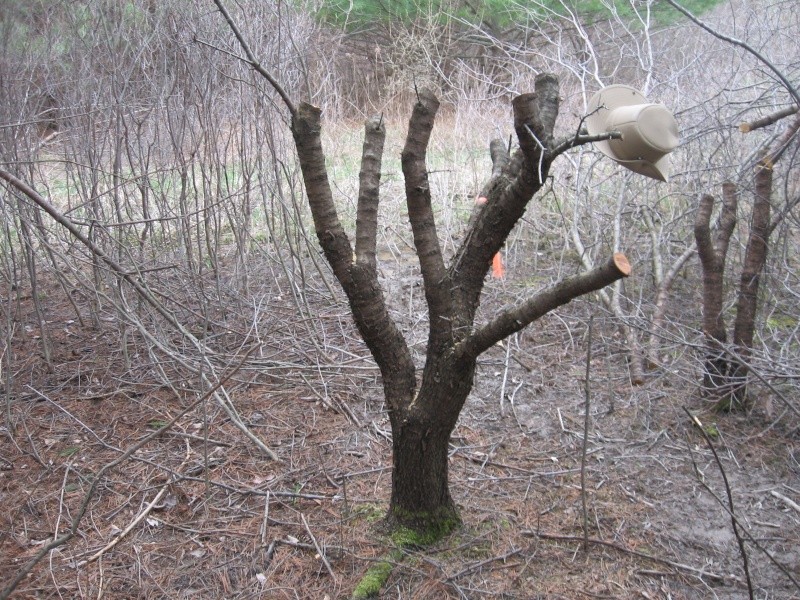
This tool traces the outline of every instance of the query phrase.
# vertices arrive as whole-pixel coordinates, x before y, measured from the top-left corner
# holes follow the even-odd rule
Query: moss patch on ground
[[[406,556],[405,550],[428,547],[437,542],[460,526],[460,520],[456,511],[448,511],[444,518],[433,518],[429,515],[403,515],[405,521],[420,524],[420,529],[413,528],[400,524],[400,519],[395,508],[387,517],[386,522],[388,537],[394,547],[378,562],[369,568],[359,582],[352,594],[352,600],[361,600],[377,597],[391,574],[394,565],[402,561]]]
[[[387,561],[381,561],[369,568],[356,587],[352,595],[352,600],[363,600],[377,597],[381,589],[388,579],[393,567],[391,563]]]

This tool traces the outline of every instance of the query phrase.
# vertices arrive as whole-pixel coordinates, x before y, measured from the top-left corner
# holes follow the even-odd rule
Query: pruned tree
[[[592,270],[563,280],[516,305],[505,308],[478,327],[475,318],[490,263],[524,213],[527,205],[545,182],[553,160],[573,146],[620,135],[614,133],[591,136],[579,133],[560,141],[553,138],[559,107],[558,78],[547,73],[537,77],[534,92],[517,96],[513,101],[514,127],[519,146],[512,156],[499,142],[492,143],[493,176],[484,188],[487,202],[479,206],[468,232],[447,265],[437,232],[426,154],[440,103],[431,91],[420,90],[416,96],[401,157],[409,219],[422,276],[430,323],[425,364],[419,382],[410,348],[391,316],[379,282],[376,258],[376,234],[385,125],[379,116],[366,121],[358,196],[355,247],[337,215],[321,139],[321,110],[305,102],[296,105],[271,72],[260,64],[221,0],[214,0],[244,50],[247,62],[272,85],[290,112],[292,132],[319,244],[347,298],[357,328],[380,369],[393,440],[393,474],[388,523],[424,532],[429,539],[450,531],[460,518],[448,487],[448,442],[472,386],[478,357],[493,345],[575,298],[597,290],[631,273],[627,258],[619,252]]]
[[[726,345],[727,336],[723,313],[725,263],[730,239],[736,223],[739,190],[736,184],[729,182],[723,184],[723,202],[717,230],[712,241],[710,221],[715,199],[709,194],[702,195],[695,222],[695,236],[703,274],[703,330],[706,342],[706,352],[703,388],[718,398],[716,409],[726,411],[748,407],[747,389],[749,366],[755,335],[761,277],[767,263],[770,235],[798,203],[798,198],[787,197],[785,205],[776,217],[771,217],[774,172],[778,163],[796,143],[800,129],[800,94],[783,71],[762,52],[746,41],[721,32],[698,18],[674,0],[666,0],[670,4],[696,25],[716,38],[753,56],[779,83],[777,96],[788,96],[789,105],[743,123],[739,127],[740,132],[749,133],[778,123],[779,127],[757,152],[754,160],[744,160],[738,177],[752,188],[752,208],[736,299],[736,311],[731,345]]]
[[[738,200],[737,186],[729,182],[723,185],[723,205],[713,243],[710,228],[710,219],[714,204],[714,197],[707,194],[702,197],[695,224],[695,233],[703,274],[703,329],[707,347],[703,382],[705,390],[718,397],[717,409],[726,411],[747,406],[748,358],[751,354],[754,340],[761,276],[767,262],[770,235],[796,205],[799,199],[791,199],[777,217],[771,218],[771,203],[774,167],[800,130],[800,117],[795,116],[782,133],[762,154],[755,167],[753,178],[753,201],[744,259],[740,273],[731,347],[726,346],[727,334],[723,316],[724,275],[728,244],[735,225]],[[750,132],[796,113],[795,109],[790,111],[783,110],[741,126],[742,132]]]

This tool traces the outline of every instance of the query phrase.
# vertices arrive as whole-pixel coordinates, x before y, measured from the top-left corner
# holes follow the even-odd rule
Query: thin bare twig
[[[451,582],[463,576],[474,572],[493,562],[504,562],[513,557],[523,552],[525,550],[518,548],[505,553],[501,555],[495,556],[482,560],[467,567],[447,577],[447,581]]]
[[[683,409],[699,430],[713,455],[723,480],[728,500],[729,512],[731,516],[731,520],[733,531],[735,535],[741,556],[750,599],[754,600],[754,592],[749,570],[749,561],[743,538],[740,535],[734,508],[733,497],[726,473],[713,444],[710,438],[700,422],[685,406]]]
[[[78,567],[98,560],[103,554],[112,549],[126,536],[143,520],[147,517],[147,516],[159,502],[168,489],[170,484],[174,482],[174,477],[162,485],[160,490],[153,499],[117,536],[109,543],[87,559],[78,563]],[[187,452],[184,460],[177,470],[179,473],[188,461],[191,455],[191,449],[187,439],[186,444]]]
[[[622,138],[622,134],[618,131],[611,131],[593,135],[583,134],[577,134],[556,143],[554,147],[550,150],[550,156],[551,160],[568,150],[575,147],[595,142]]]
[[[269,518],[270,494],[268,489],[265,498],[264,513],[262,523],[260,528],[260,532],[261,542],[263,547],[267,547],[268,520]]]
[[[741,579],[731,575],[723,575],[711,572],[704,569],[695,567],[667,559],[662,558],[628,548],[620,544],[603,540],[593,538],[589,538],[589,543],[609,547],[621,552],[663,564],[670,566],[679,570],[692,573],[700,577],[708,577],[720,581],[731,580],[741,584]],[[534,536],[544,539],[568,541],[583,542],[583,536],[576,536],[549,534],[536,531],[523,531],[522,534],[528,536]]]
[[[584,537],[583,550],[587,554],[589,545],[587,499],[585,474],[586,470],[586,461],[590,420],[590,371],[592,352],[593,314],[589,318],[586,364],[584,387],[585,393],[585,412],[580,474],[580,480],[583,520],[583,529]]]
[[[774,490],[770,492],[771,495],[785,503],[789,507],[796,511],[800,515],[800,505],[799,505],[787,497]]]
[[[713,490],[708,485],[703,479],[698,478],[699,482],[709,493],[725,510],[729,515],[732,521],[740,527],[740,531],[747,537],[748,541],[765,554],[770,561],[800,590],[800,583],[785,566],[780,563],[766,548],[764,548],[739,520],[737,516]],[[697,418],[689,413],[692,420],[698,428],[703,429],[702,424]],[[696,473],[699,473],[699,469],[694,461],[694,457],[689,453]],[[714,452],[716,459],[716,453]]]
[[[683,14],[691,21],[715,37],[741,48],[753,55],[773,72],[783,84],[799,107],[800,105],[800,95],[791,83],[781,71],[764,56],[751,46],[743,41],[726,35],[721,33],[706,23],[699,19],[693,14],[674,0],[666,0],[667,3]]]
[[[296,113],[296,107],[287,93],[276,79],[260,63],[255,56],[249,45],[230,14],[225,7],[221,0],[213,0],[214,4],[216,5],[239,42],[247,57],[246,62],[255,70],[266,79],[273,88],[279,95],[287,107],[293,117]]]
[[[301,513],[301,518],[302,522],[314,545],[321,560],[335,583],[339,583],[325,554],[317,541],[310,528],[304,515]]]

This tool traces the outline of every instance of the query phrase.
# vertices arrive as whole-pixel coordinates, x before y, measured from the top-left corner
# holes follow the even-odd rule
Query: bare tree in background
[[[773,95],[788,96],[788,105],[743,123],[738,128],[743,134],[778,124],[778,128],[757,153],[754,160],[745,160],[739,177],[752,191],[752,209],[736,298],[736,311],[731,346],[726,345],[727,335],[723,317],[724,273],[730,238],[736,223],[739,191],[738,186],[731,182],[723,183],[723,204],[715,237],[712,242],[710,222],[715,199],[709,194],[702,195],[695,222],[695,235],[703,273],[703,328],[706,344],[704,388],[719,398],[716,409],[726,411],[746,408],[749,404],[747,389],[749,366],[755,336],[761,278],[767,263],[770,235],[798,203],[798,198],[787,197],[785,206],[775,218],[771,218],[774,173],[779,162],[796,144],[800,130],[800,94],[783,72],[763,53],[745,41],[723,33],[699,19],[673,0],[666,1],[696,25],[718,39],[749,54],[765,67],[780,84]],[[790,157],[787,171],[793,168]]]
[[[752,211],[737,295],[736,310],[731,347],[726,346],[727,334],[723,316],[724,274],[729,240],[735,226],[738,201],[737,185],[729,182],[723,185],[723,205],[713,243],[711,238],[710,221],[715,199],[710,194],[702,197],[696,219],[695,234],[703,272],[703,323],[707,349],[703,381],[705,390],[718,397],[717,410],[743,409],[749,404],[747,396],[748,362],[753,347],[762,273],[767,263],[770,235],[798,202],[798,198],[793,199],[775,218],[771,218],[771,198],[773,190],[773,171],[777,162],[785,152],[800,129],[800,117],[795,116],[775,142],[765,150],[755,166]],[[785,109],[752,123],[742,124],[742,131],[748,132],[797,112],[795,107],[787,116]]]

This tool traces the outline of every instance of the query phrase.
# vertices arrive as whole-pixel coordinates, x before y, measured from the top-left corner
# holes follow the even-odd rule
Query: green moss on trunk
[[[458,512],[454,506],[440,508],[437,512],[410,512],[397,507],[391,508],[386,520],[390,531],[390,537],[397,546],[403,548],[418,548],[432,545],[455,530],[461,523]]]

